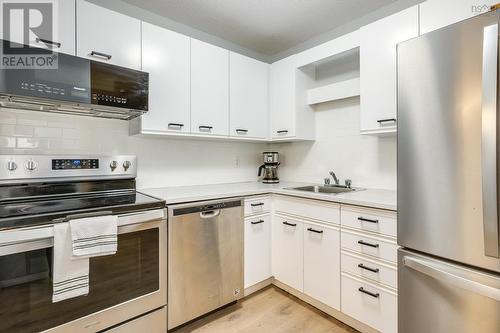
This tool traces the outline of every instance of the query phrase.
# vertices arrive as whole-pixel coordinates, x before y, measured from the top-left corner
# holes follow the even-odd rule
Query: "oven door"
[[[153,211],[119,216],[118,241],[118,249],[115,255],[90,258],[90,291],[88,295],[67,300],[52,304],[52,268],[53,248],[52,227],[28,228],[1,232],[0,238],[0,332],[38,332],[42,331],[57,332],[96,332],[164,306],[167,299],[166,280],[166,222],[163,218],[163,210]],[[11,243],[1,245],[8,238]]]

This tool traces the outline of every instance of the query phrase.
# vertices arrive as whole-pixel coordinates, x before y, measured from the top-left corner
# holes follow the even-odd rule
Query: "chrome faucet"
[[[339,185],[339,180],[336,175],[333,171],[330,171],[329,173],[332,177],[335,184],[335,185]]]

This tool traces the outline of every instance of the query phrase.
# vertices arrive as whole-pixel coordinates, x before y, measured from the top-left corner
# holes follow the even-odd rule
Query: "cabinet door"
[[[252,286],[271,277],[271,221],[269,215],[259,217],[249,218],[245,221],[244,242],[244,265],[245,269],[244,278],[244,287],[247,288]]]
[[[229,135],[229,51],[195,39],[191,39],[191,132],[200,134]]]
[[[269,111],[268,85],[269,81],[269,64],[235,53],[230,52],[230,80],[230,136],[258,138],[264,138],[268,137]]]
[[[149,73],[149,111],[142,118],[143,130],[177,132],[190,132],[190,41],[189,37],[146,23],[142,21],[142,48],[143,70]]]
[[[54,30],[44,29],[35,33],[30,33],[28,44],[34,47],[49,49],[57,52],[75,55],[75,0],[52,0],[53,6],[53,13],[54,17],[51,21]],[[24,44],[23,24],[12,24],[10,30],[9,37],[3,30],[3,26],[0,25],[2,39],[9,40],[18,43]],[[15,11],[11,13],[11,20],[21,20],[23,17],[17,17]],[[22,15],[22,12],[17,11],[17,14]],[[46,19],[44,16],[42,20]]]
[[[275,139],[291,137],[295,137],[295,123],[296,119],[295,98],[295,72],[294,61],[295,57],[292,56],[273,63],[270,68],[270,116],[271,138]]]
[[[274,277],[281,282],[302,292],[303,290],[303,224],[295,220],[279,216],[275,216],[273,220],[272,241],[272,267]]]
[[[308,224],[304,224],[304,293],[335,309],[340,310],[340,234],[339,230],[317,225]]]
[[[140,20],[130,17],[82,0],[77,0],[77,55],[81,57],[85,57],[96,61],[100,61],[137,70],[141,70],[141,45]]]
[[[478,1],[464,0],[428,0],[420,4],[420,34],[424,34],[480,14],[489,11],[490,6],[498,3],[498,0],[482,0]]]
[[[396,79],[396,58],[397,52],[396,47],[398,43],[418,36],[418,6],[414,6],[365,26],[360,29],[361,44],[360,51],[360,73],[361,109],[360,113],[361,131],[367,131],[382,132],[395,129],[397,104],[396,99],[397,86]]]

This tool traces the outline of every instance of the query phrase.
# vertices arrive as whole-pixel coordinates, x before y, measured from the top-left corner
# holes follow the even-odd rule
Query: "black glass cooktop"
[[[152,209],[161,209],[165,207],[164,201],[136,191],[120,183],[107,182],[107,186],[101,183],[94,184],[87,182],[78,186],[74,184],[69,185],[60,184],[53,186],[46,184],[36,186],[30,185],[13,188],[0,188],[0,230],[5,229],[53,223],[54,219],[63,218],[69,215],[91,212],[108,211],[114,214],[119,214]]]

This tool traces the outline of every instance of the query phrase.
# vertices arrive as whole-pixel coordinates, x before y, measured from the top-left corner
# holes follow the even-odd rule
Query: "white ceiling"
[[[389,4],[396,2],[396,0],[121,0],[127,3],[131,4],[175,21],[179,22],[268,56],[274,55],[304,42],[313,37],[339,27]]]

